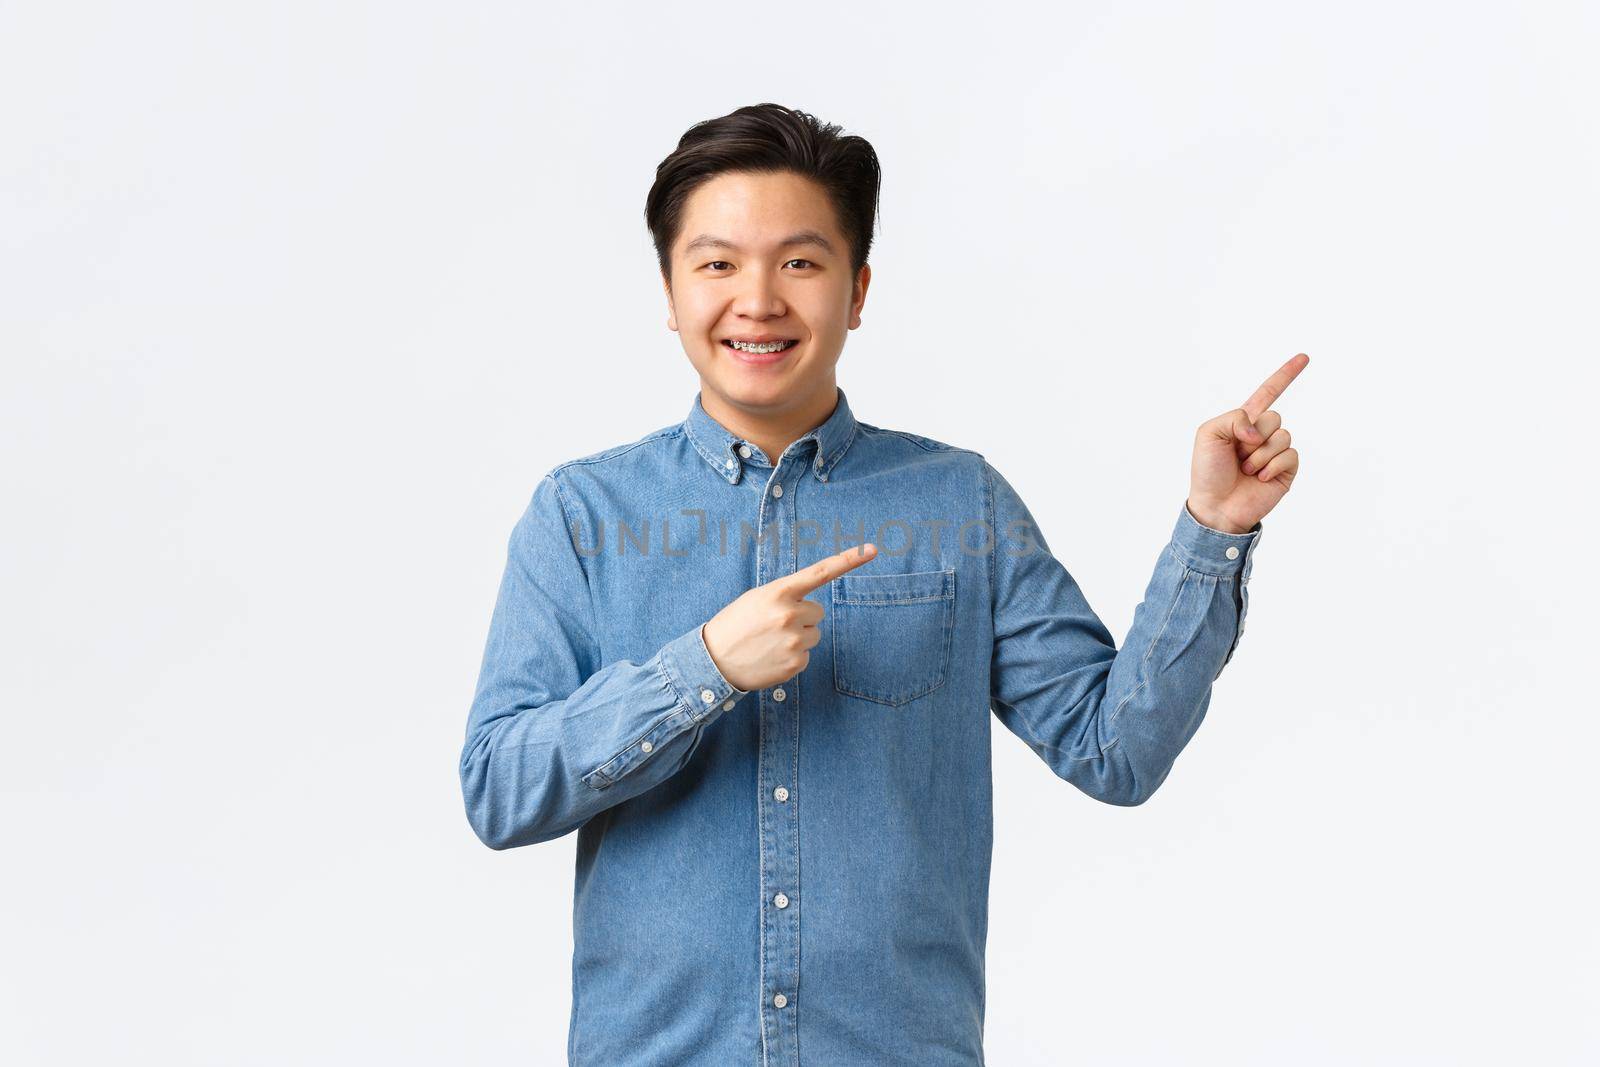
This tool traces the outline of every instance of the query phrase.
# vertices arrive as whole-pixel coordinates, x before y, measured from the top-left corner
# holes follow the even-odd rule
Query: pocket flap
[[[845,574],[833,580],[832,596],[835,602],[850,604],[875,604],[904,603],[953,597],[955,569],[895,574]]]

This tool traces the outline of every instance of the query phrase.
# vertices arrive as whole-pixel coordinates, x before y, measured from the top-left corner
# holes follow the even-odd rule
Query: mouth
[[[784,359],[800,342],[794,339],[777,341],[759,344],[750,344],[724,339],[719,343],[738,360],[748,365],[766,365],[776,363]]]

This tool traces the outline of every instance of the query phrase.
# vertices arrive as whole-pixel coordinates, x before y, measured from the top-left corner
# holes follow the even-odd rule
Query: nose
[[[785,306],[778,291],[777,278],[769,272],[756,267],[743,274],[733,309],[740,316],[758,320],[770,317],[781,317],[785,312]]]

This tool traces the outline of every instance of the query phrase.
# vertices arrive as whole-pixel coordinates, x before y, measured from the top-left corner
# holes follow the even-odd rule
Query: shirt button
[[[784,786],[778,786],[774,791],[774,795],[777,801],[784,802],[788,799],[789,792]]]
[[[725,462],[725,466],[730,469],[731,469],[737,466],[736,460],[729,458]]]
[[[788,907],[789,899],[784,893],[780,892],[774,897],[774,904],[781,909]]]
[[[772,495],[776,498],[781,498],[783,495],[783,487],[781,483],[775,483],[772,488]]]
[[[772,690],[772,697],[774,701],[781,702],[786,699],[786,695],[785,691],[781,686]]]
[[[738,452],[741,457],[747,459],[751,457],[752,452],[748,445],[742,445],[738,447]]]
[[[652,742],[646,740],[641,743],[641,748],[642,752],[647,753],[651,752],[653,750],[653,746]]]
[[[1239,550],[1237,546],[1231,546],[1226,549],[1225,554],[1228,559],[1236,559],[1239,555]]]
[[[707,704],[713,704],[716,700],[715,693],[709,689],[703,689],[700,694],[702,701]]]
[[[785,1007],[788,1001],[785,995],[780,992],[774,995],[773,1000],[774,1007],[781,1008]]]
[[[730,699],[723,704],[724,710],[731,710],[735,706],[736,700]]]

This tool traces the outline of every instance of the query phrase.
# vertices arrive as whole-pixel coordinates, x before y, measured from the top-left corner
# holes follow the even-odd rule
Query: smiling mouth
[[[735,344],[731,339],[723,339],[720,343],[725,347],[744,355],[759,356],[767,356],[780,354],[789,350],[798,345],[799,340],[791,340],[761,344]]]

